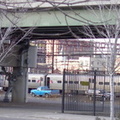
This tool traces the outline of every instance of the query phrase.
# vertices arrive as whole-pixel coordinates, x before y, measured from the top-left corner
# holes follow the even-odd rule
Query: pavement
[[[41,107],[41,110],[38,106],[37,108],[37,104],[21,104],[4,103],[1,102],[0,105],[0,120],[110,120],[110,118],[108,117],[99,116],[95,117],[97,116],[83,115],[78,114],[64,113],[60,113],[62,112],[57,110],[55,111],[51,110],[47,110]]]
[[[7,102],[3,102],[3,97],[5,96],[0,95],[0,120],[110,120],[110,118],[109,117],[99,116],[85,115],[73,113],[66,112],[64,113],[61,112],[61,104],[58,104],[59,100],[58,98],[58,102],[56,98],[54,101],[54,97],[51,101],[51,99],[47,99],[38,97],[39,98],[30,97],[28,102],[26,103],[17,103]]]

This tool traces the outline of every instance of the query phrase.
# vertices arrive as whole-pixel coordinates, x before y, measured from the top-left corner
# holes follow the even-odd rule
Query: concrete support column
[[[27,73],[28,69],[26,68],[22,68],[24,67],[20,68],[22,67],[14,67],[13,70],[13,74],[17,76],[16,79],[16,80],[13,85],[12,94],[12,102],[24,103],[27,102],[27,95],[28,91],[27,84],[28,83],[27,80]]]

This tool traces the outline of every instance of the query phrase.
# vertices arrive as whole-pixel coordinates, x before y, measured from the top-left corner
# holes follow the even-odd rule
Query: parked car
[[[97,89],[94,91],[94,89],[88,89],[85,93],[87,96],[88,94],[89,99],[92,100],[94,99],[94,92],[95,92],[96,101],[97,100],[105,100],[103,101],[108,100],[110,100],[110,93],[104,90],[101,90]]]
[[[50,89],[46,86],[41,86],[36,89],[31,90],[30,93],[32,96],[43,96],[47,98],[48,97],[54,95],[59,95],[60,93],[60,91],[58,90],[52,90]]]

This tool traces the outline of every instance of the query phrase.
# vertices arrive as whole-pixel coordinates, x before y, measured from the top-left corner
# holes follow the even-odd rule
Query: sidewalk
[[[5,119],[3,120],[9,120],[7,119],[13,120],[11,119],[16,120],[14,119],[19,120],[110,120],[109,117],[104,117],[85,115],[66,113],[60,113],[62,112],[55,110],[57,111],[48,110],[40,108],[34,105],[34,107],[30,104],[27,105],[25,104],[20,105],[16,104],[17,105],[13,104],[12,105],[8,103],[9,104],[7,104],[3,103],[5,104],[0,104],[0,119],[3,118]]]
[[[35,115],[34,118],[36,117],[40,119],[38,120],[110,120],[110,118],[108,117],[99,117],[93,116],[79,115],[72,114],[58,113],[47,113],[47,115],[46,117],[46,113],[42,113],[41,115]],[[96,119],[99,118],[101,119]]]
[[[22,119],[27,120],[110,120],[109,117],[98,117],[94,116],[80,115],[71,114],[59,113],[52,113],[44,112],[30,113],[32,112],[28,113],[29,112],[20,113],[20,111],[16,113],[17,112],[14,112],[10,113],[12,112],[7,113],[9,112],[3,113],[1,115],[1,109],[0,112],[0,117],[2,117],[6,118],[6,117],[11,119],[15,119],[16,117],[16,120],[18,119],[20,120],[24,120]],[[13,114],[14,113],[16,114]]]

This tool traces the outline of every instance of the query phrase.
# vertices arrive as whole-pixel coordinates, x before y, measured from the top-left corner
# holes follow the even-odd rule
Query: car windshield
[[[37,88],[37,90],[42,90],[39,88]]]
[[[47,87],[42,87],[41,90],[49,90],[49,88]]]

